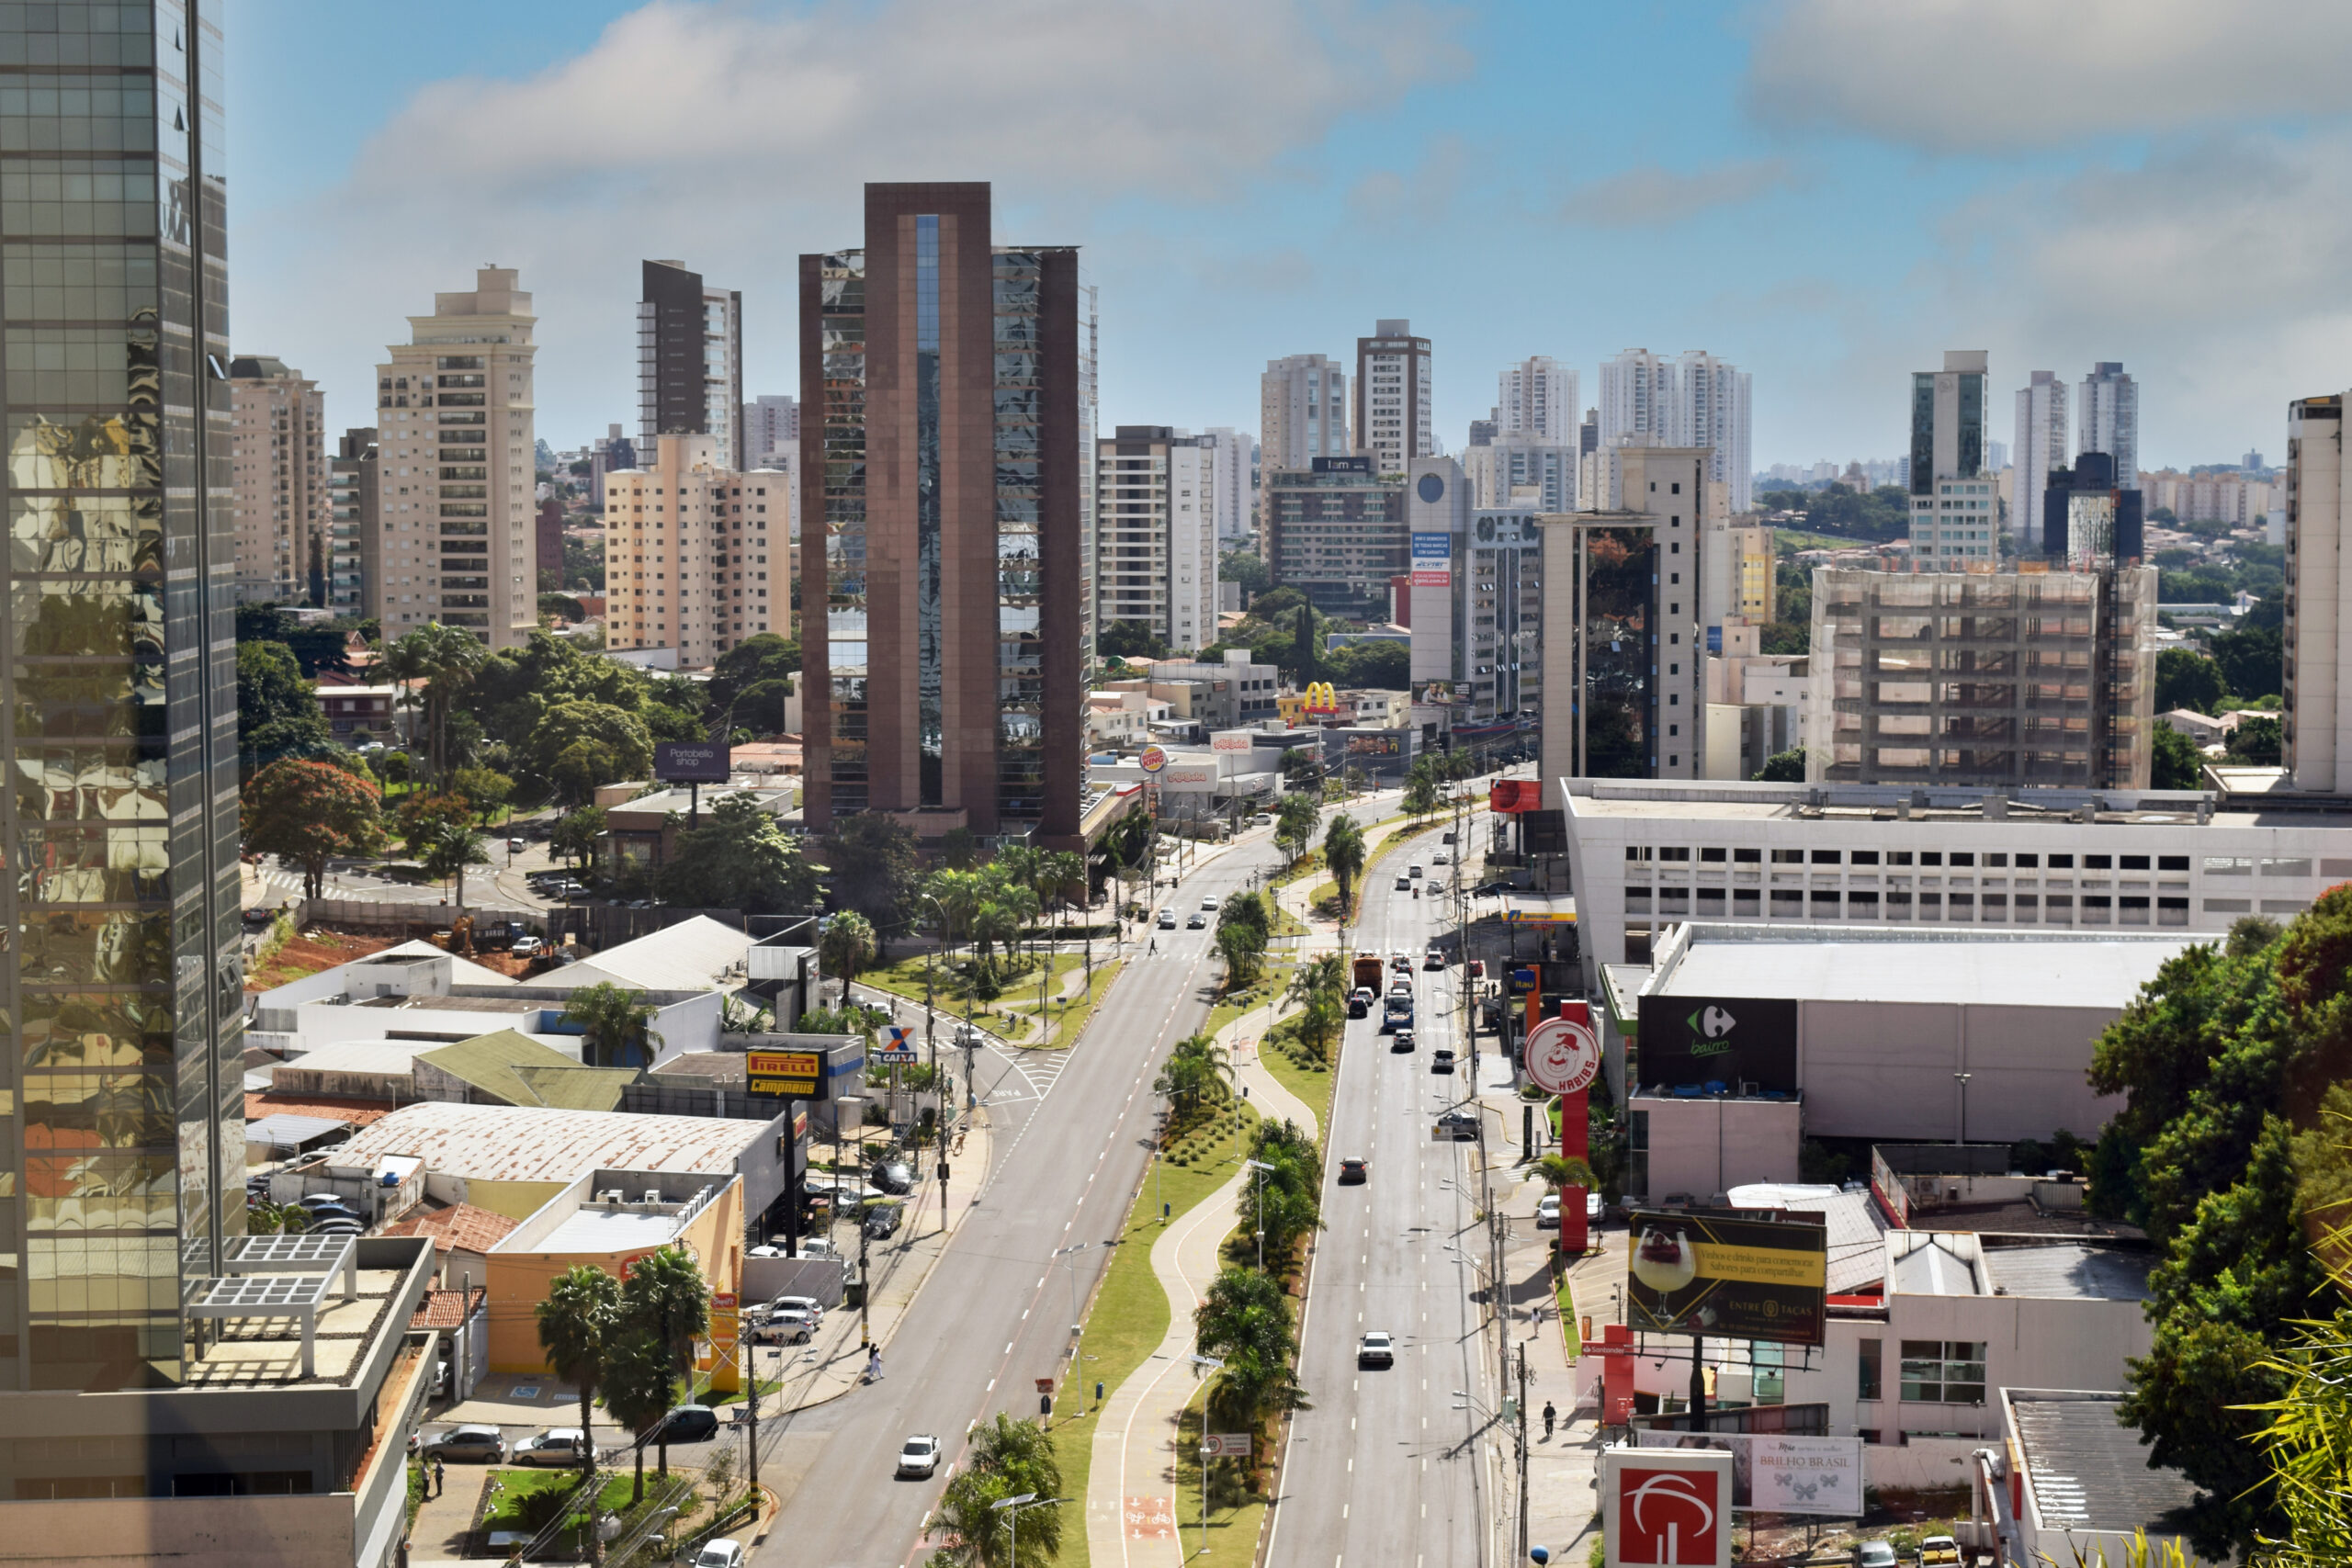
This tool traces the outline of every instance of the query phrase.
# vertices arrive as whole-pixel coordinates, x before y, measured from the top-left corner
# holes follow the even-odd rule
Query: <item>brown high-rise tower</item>
[[[863,248],[800,258],[803,417],[801,607],[806,672],[807,823],[822,833],[836,817],[867,810],[901,814],[927,839],[963,826],[982,836],[1034,835],[1039,843],[1075,848],[1080,833],[1088,589],[1082,467],[1091,455],[1091,390],[1076,249],[994,245],[986,183],[868,185]]]

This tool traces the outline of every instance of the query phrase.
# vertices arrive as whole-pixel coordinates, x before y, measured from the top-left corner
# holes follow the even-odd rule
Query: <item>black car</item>
[[[1455,1060],[1453,1052],[1446,1048],[1433,1051],[1429,1070],[1431,1075],[1451,1076],[1455,1072]]]
[[[662,1423],[661,1433],[662,1438],[673,1443],[689,1443],[706,1441],[715,1436],[718,1428],[718,1420],[709,1406],[688,1404],[674,1408]]]
[[[1189,916],[1186,922],[1187,929],[1193,930],[1198,930],[1205,928],[1205,919],[1204,915],[1196,911]]]
[[[887,1192],[902,1195],[910,1191],[914,1184],[914,1176],[910,1168],[906,1162],[899,1160],[877,1161],[869,1173],[869,1179],[874,1185]]]
[[[867,1239],[877,1240],[886,1239],[894,1235],[902,1220],[902,1207],[894,1203],[877,1203],[868,1208],[862,1222],[863,1234]]]
[[[1345,1158],[1340,1161],[1338,1178],[1339,1184],[1363,1184],[1367,1179],[1367,1162],[1361,1158]]]

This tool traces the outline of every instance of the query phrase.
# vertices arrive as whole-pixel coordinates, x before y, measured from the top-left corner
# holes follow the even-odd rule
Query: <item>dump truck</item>
[[[1353,986],[1368,987],[1377,993],[1385,982],[1383,961],[1377,953],[1359,952],[1353,959]]]

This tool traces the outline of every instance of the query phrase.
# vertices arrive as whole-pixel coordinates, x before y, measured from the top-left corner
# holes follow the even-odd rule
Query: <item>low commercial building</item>
[[[2017,1388],[2000,1391],[2001,1443],[1998,1450],[1980,1447],[1971,1456],[1972,1519],[1957,1527],[1963,1546],[2000,1553],[2002,1562],[2132,1562],[2144,1538],[2149,1562],[2163,1561],[2176,1548],[2194,1562],[2188,1543],[2168,1524],[2198,1496],[2198,1488],[2176,1469],[2151,1466],[2136,1428],[2119,1418],[2123,1393],[2061,1387]]]
[[[1558,778],[1587,985],[1597,987],[1602,965],[1648,962],[1656,940],[1690,919],[1760,920],[1792,931],[1822,927],[2124,931],[2139,928],[2221,934],[2247,913],[2286,919],[2303,910],[2325,887],[2352,876],[2352,812],[2245,806],[2192,792],[1942,789]]]
[[[598,839],[596,859],[609,875],[631,870],[656,873],[675,855],[678,834],[691,825],[696,813],[707,814],[719,799],[747,795],[765,813],[779,819],[797,818],[799,792],[789,785],[704,785],[698,792],[684,787],[670,787],[607,806],[605,832]]]

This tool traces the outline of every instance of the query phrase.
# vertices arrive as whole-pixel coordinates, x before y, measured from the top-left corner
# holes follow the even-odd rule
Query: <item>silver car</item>
[[[941,1460],[942,1447],[936,1436],[919,1434],[908,1437],[898,1456],[895,1474],[899,1478],[930,1478],[934,1474]]]

